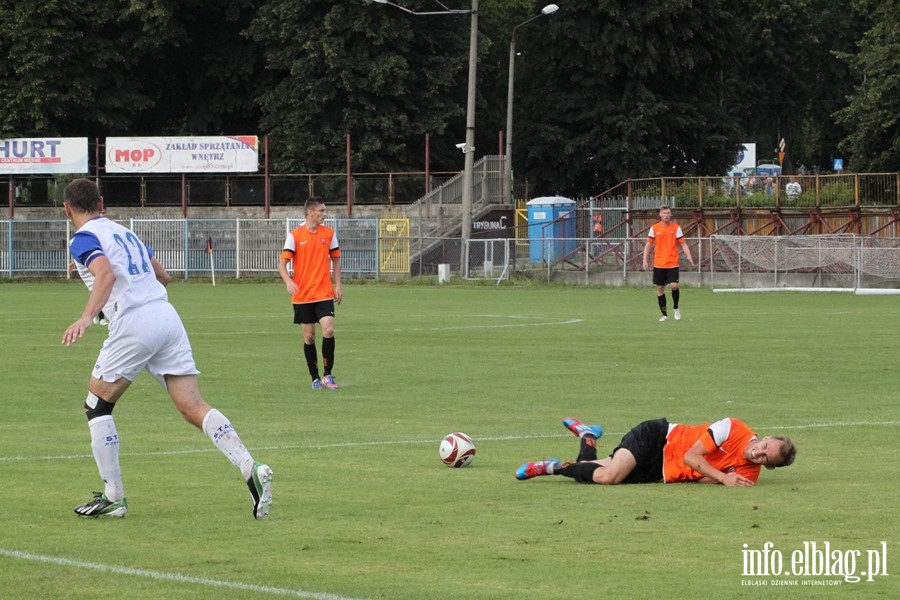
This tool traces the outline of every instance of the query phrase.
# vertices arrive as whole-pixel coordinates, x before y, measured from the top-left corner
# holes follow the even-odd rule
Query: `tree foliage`
[[[147,134],[182,135],[255,134],[259,128],[260,110],[253,100],[258,91],[272,84],[264,69],[262,48],[243,34],[255,15],[258,2],[251,0],[183,0],[177,2],[165,2],[161,0],[143,0],[139,2],[128,2],[128,11],[144,14],[147,9],[160,15],[162,30],[152,34],[158,41],[143,51],[138,66],[139,80],[144,83],[145,93],[154,100],[152,107],[138,115],[137,129]]]
[[[862,79],[849,98],[849,104],[837,114],[839,122],[845,125],[849,133],[839,147],[852,157],[852,167],[858,171],[891,172],[900,171],[900,63],[900,2],[896,0],[861,1],[861,8],[871,10],[873,25],[860,42],[860,51],[858,55],[846,54],[841,55]]]
[[[240,35],[248,23],[254,4],[248,0],[184,0],[176,4],[161,0],[47,0],[40,2],[0,2],[0,19],[6,31],[0,39],[0,99],[5,107],[0,122],[4,136],[59,135],[81,136],[182,134],[251,133],[258,127],[258,111],[252,101],[254,86],[268,83],[256,74],[262,56],[258,48]]]
[[[785,172],[792,172],[796,163],[812,167],[830,163],[844,130],[836,125],[831,115],[843,104],[852,82],[845,63],[838,60],[835,53],[850,50],[866,23],[851,11],[852,0],[761,0],[747,7],[748,18],[741,22],[741,35],[734,40],[740,51],[729,82],[729,111],[736,116],[749,141],[757,142],[758,161],[777,162],[779,140],[786,141]]]
[[[462,158],[454,146],[465,137],[469,15],[414,16],[392,7],[359,0],[50,0],[37,2],[0,0],[4,35],[0,37],[0,127],[3,137],[250,134],[269,135],[274,171],[319,172],[344,170],[346,136],[350,135],[353,170],[359,172],[419,170],[425,168],[425,134],[430,134],[431,170],[460,170]],[[839,148],[850,169],[900,170],[898,0],[667,0],[558,0],[559,12],[519,30],[517,38],[513,161],[520,193],[526,181],[531,193],[593,194],[630,177],[723,173],[742,142],[756,142],[762,160],[785,137],[788,173],[795,164],[827,169]],[[514,27],[540,12],[546,2],[535,0],[480,0],[476,146],[478,156],[500,152],[498,132],[505,129],[509,41]],[[395,0],[412,10],[468,9],[472,0]]]
[[[273,72],[275,84],[258,96],[262,112],[261,128],[271,134],[276,151],[275,168],[305,172],[343,170],[346,135],[351,136],[355,165],[370,172],[424,167],[424,134],[444,135],[451,121],[464,118],[468,20],[462,17],[416,17],[384,6],[337,0],[271,0],[264,4],[250,30],[253,39],[266,46],[266,67]],[[435,155],[446,160],[450,150],[439,146]]]
[[[110,129],[126,129],[133,123],[135,113],[150,106],[152,101],[143,91],[135,74],[136,54],[127,50],[137,45],[149,43],[142,36],[141,23],[134,22],[133,15],[122,14],[116,0],[49,0],[42,2],[3,2],[0,6],[0,20],[4,25],[4,35],[0,37],[0,100],[5,108],[0,115],[4,136],[55,135],[68,134],[89,135]],[[154,17],[145,15],[148,23]]]
[[[567,1],[562,11],[548,25],[550,36],[531,39],[529,52],[539,60],[529,60],[517,122],[525,125],[527,134],[518,137],[516,156],[525,155],[525,168],[540,184],[555,183],[555,192],[575,194],[608,186],[624,179],[664,174],[681,175],[724,171],[741,141],[738,128],[722,106],[723,90],[721,74],[733,60],[731,39],[736,32],[733,14],[721,2],[680,0],[663,3],[637,3],[621,0]]]

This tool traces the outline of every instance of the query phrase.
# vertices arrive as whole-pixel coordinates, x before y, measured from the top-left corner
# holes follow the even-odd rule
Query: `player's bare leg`
[[[235,467],[239,468],[251,494],[253,515],[257,519],[263,519],[267,515],[272,501],[271,482],[273,475],[272,469],[265,464],[256,462],[242,442],[232,424],[224,414],[208,405],[202,397],[196,375],[173,376],[168,374],[165,378],[168,391],[174,403],[185,419],[203,431]]]

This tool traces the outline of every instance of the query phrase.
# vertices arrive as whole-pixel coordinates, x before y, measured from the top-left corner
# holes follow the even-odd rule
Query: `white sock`
[[[91,445],[94,457],[101,477],[105,484],[104,493],[109,500],[114,502],[124,498],[124,489],[119,461],[119,439],[112,415],[105,415],[92,419],[88,422],[92,441]]]
[[[240,469],[245,480],[249,479],[252,475],[253,459],[249,452],[243,444],[233,426],[224,414],[216,409],[211,409],[203,419],[202,428],[205,434],[212,440],[215,445],[234,465]]]

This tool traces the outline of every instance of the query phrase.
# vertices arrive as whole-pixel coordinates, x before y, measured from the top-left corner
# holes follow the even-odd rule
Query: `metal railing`
[[[680,268],[683,284],[708,285],[716,289],[797,289],[888,290],[900,292],[900,238],[831,234],[822,236],[809,235],[787,236],[716,236],[687,239],[695,265],[690,265],[682,257]],[[574,283],[609,285],[650,285],[652,271],[642,269],[644,240],[633,238],[548,238],[529,241],[527,253],[513,239],[505,238],[490,240],[468,240],[468,261],[463,278],[501,281],[513,276]]]
[[[645,282],[649,275],[641,266],[645,236],[548,236],[520,239],[513,235],[519,228],[511,228],[506,238],[465,240],[454,236],[420,238],[410,232],[410,221],[402,218],[379,219],[330,219],[325,222],[337,231],[342,253],[342,271],[350,277],[413,276],[436,276],[444,263],[460,278],[501,280],[515,276],[615,285]],[[249,276],[276,277],[278,257],[287,233],[302,222],[297,218],[280,219],[134,219],[124,222],[146,241],[169,271],[184,278],[218,276],[239,278]],[[0,277],[70,277],[68,243],[73,232],[70,222],[62,220],[0,220]],[[711,241],[718,236],[687,236],[696,266],[682,265],[684,276],[701,284],[714,284],[712,277],[729,271],[722,252],[714,250]],[[866,255],[877,258],[878,278],[894,285],[900,271],[900,234],[852,236],[879,250]],[[415,254],[412,249],[428,245],[428,251]],[[207,253],[207,242],[212,241],[212,253]],[[465,250],[466,264],[459,265]],[[797,234],[796,238],[814,237]]]
[[[279,255],[288,232],[302,223],[299,219],[132,219],[123,223],[138,234],[154,251],[162,264],[173,274],[180,274],[185,278],[211,275],[214,269],[216,275],[240,278],[247,275],[276,274]],[[68,242],[73,232],[70,222],[59,220],[0,220],[0,276],[40,276],[47,277],[70,276]],[[341,250],[342,272],[350,275],[379,276],[379,250],[378,219],[327,219],[325,223],[336,230]],[[212,252],[206,252],[209,240],[212,245]]]
[[[402,208],[429,216],[440,207],[459,206],[462,195],[462,177],[460,172],[399,172],[395,173],[355,173],[350,176],[350,191],[346,173],[300,174],[185,175],[101,176],[100,182],[108,206],[137,208],[189,206],[201,207],[265,207],[267,198],[270,206],[299,206],[311,195],[323,196],[329,204],[376,205]],[[900,173],[843,173],[769,177],[759,176],[665,177],[628,180],[593,197],[624,203],[633,208],[652,208],[663,203],[683,208],[814,208],[900,207]],[[50,176],[25,176],[0,180],[0,198],[8,199],[12,208],[46,207],[61,206],[64,183],[70,178]],[[512,203],[503,196],[503,156],[488,155],[475,164],[473,205]],[[791,179],[800,183],[802,191],[796,198],[789,198],[784,190]]]

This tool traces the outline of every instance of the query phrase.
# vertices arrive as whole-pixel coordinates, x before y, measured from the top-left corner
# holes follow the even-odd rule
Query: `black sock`
[[[331,374],[334,362],[335,346],[335,340],[333,336],[329,338],[323,338],[322,343],[323,367],[323,375],[326,376]]]
[[[592,461],[597,459],[596,438],[592,435],[583,435],[580,440],[580,446],[577,462]]]
[[[584,483],[593,483],[593,474],[596,469],[601,468],[601,465],[593,462],[577,462],[575,463],[565,463],[558,473],[564,476],[575,479],[576,481]]]
[[[304,344],[304,353],[309,372],[313,380],[319,379],[317,359],[317,352],[315,344]]]
[[[666,304],[666,298],[665,294],[663,294],[658,296],[658,302],[661,313],[665,316],[667,315]]]
[[[672,289],[673,308],[677,310],[679,306],[680,293],[680,289],[674,289],[673,291]]]

